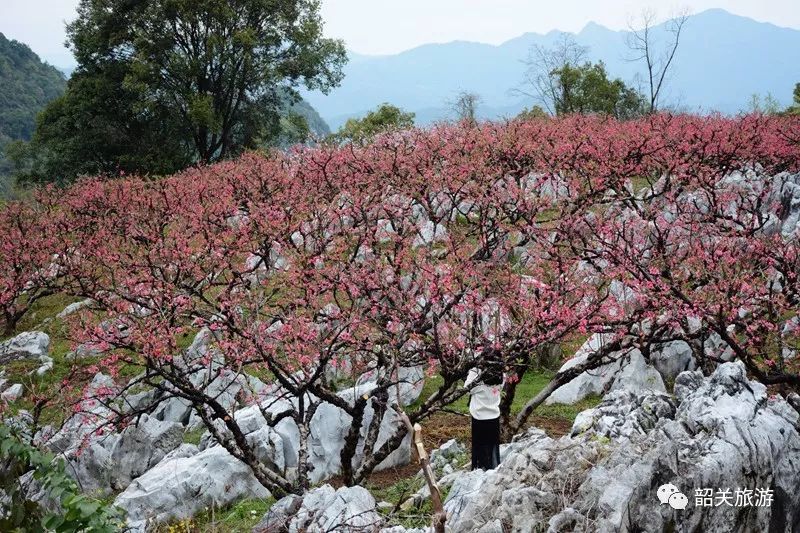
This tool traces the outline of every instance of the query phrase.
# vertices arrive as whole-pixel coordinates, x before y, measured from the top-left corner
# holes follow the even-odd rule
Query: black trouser
[[[472,469],[482,469],[487,470],[496,468],[500,462],[499,444],[500,444],[500,418],[484,420],[479,420],[472,417]]]

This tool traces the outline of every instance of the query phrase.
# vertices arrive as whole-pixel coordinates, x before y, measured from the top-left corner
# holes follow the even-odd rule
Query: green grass
[[[644,189],[649,189],[655,182],[650,178],[646,176],[636,176],[631,179],[632,188],[635,193],[639,193]]]
[[[81,358],[78,362],[66,358],[73,348],[67,323],[57,316],[64,308],[81,299],[62,294],[56,294],[37,300],[16,326],[14,335],[28,331],[42,331],[50,336],[49,357],[53,358],[53,368],[42,376],[35,375],[35,371],[41,364],[39,360],[13,361],[4,366],[5,376],[11,383],[21,383],[25,390],[22,398],[11,404],[11,412],[15,413],[22,409],[32,411],[34,404],[30,397],[34,394],[48,398],[63,399],[62,386],[63,381],[70,376],[74,366],[85,368],[98,363],[103,356]],[[56,405],[51,408],[46,407],[42,413],[39,423],[57,425],[61,423],[66,413],[62,405]],[[123,366],[118,370],[121,378],[132,377],[140,373],[141,368],[133,366]],[[87,374],[84,378],[91,379]]]
[[[431,522],[432,508],[430,499],[424,499],[420,506],[405,510],[399,508],[399,506],[421,488],[425,483],[422,477],[411,476],[397,481],[391,485],[384,487],[371,484],[365,485],[378,502],[383,501],[393,504],[397,510],[391,509],[382,509],[381,511],[387,519],[388,525],[393,526],[399,525],[410,529],[429,526]]]
[[[395,514],[387,515],[388,521],[388,526],[402,526],[407,529],[422,528],[426,528],[431,525],[431,521],[433,514],[432,505],[430,499],[425,499],[420,506],[407,510],[398,510]],[[443,498],[446,496],[443,493]]]
[[[158,526],[154,529],[154,533],[230,533],[249,532],[264,516],[275,502],[271,497],[265,500],[253,499],[244,500],[226,508],[213,510],[206,510],[192,518]]]
[[[198,332],[192,329],[188,330],[177,336],[176,341],[177,348],[181,351],[187,350],[192,343],[197,333]]]
[[[199,445],[201,440],[202,435],[206,432],[206,426],[202,426],[196,429],[186,430],[184,434],[183,442],[196,445]]]
[[[16,333],[34,330],[45,331],[50,328],[63,326],[63,321],[55,317],[70,304],[80,301],[82,299],[63,294],[56,294],[39,299],[33,303],[30,309],[21,319],[16,327]]]
[[[413,476],[401,479],[389,486],[385,486],[369,483],[366,484],[366,488],[368,488],[378,502],[385,501],[394,504],[402,503],[423,486],[424,482],[422,477]]]
[[[598,395],[590,395],[580,401],[572,405],[564,404],[541,405],[533,412],[534,416],[539,416],[549,418],[560,418],[572,423],[580,412],[597,406],[601,402],[602,397]]]
[[[42,331],[50,336],[49,356],[53,359],[53,368],[42,376],[36,376],[35,371],[42,363],[38,360],[11,361],[5,367],[5,375],[9,382],[18,382],[24,386],[25,392],[22,398],[11,405],[12,413],[21,409],[32,410],[34,405],[30,398],[31,393],[35,392],[50,397],[57,397],[62,386],[62,381],[69,375],[71,364],[65,360],[71,349],[71,343],[67,338],[68,334],[66,324],[56,316],[67,306],[80,300],[63,294],[56,294],[41,299],[35,302],[17,325],[14,335],[27,331]],[[63,411],[59,409],[45,410],[42,414],[41,422],[45,424],[58,424],[63,418]]]
[[[539,211],[535,219],[537,223],[546,224],[554,221],[559,214],[559,210],[554,207],[548,208]]]
[[[377,502],[384,501],[394,504],[397,509],[382,509],[381,513],[386,517],[388,526],[402,526],[408,529],[419,528],[426,528],[430,526],[433,513],[431,501],[428,497],[422,501],[419,507],[412,507],[408,509],[400,509],[399,506],[426,484],[421,476],[413,476],[408,478],[401,479],[387,487],[383,487],[367,484],[366,488],[373,494]],[[450,486],[441,488],[442,501],[445,501],[450,490]]]

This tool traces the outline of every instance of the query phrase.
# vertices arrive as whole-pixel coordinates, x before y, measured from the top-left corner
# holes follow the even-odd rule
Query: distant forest
[[[56,68],[42,61],[26,44],[6,38],[4,34],[0,33],[0,200],[11,197],[14,191],[13,168],[5,153],[8,146],[15,141],[30,141],[35,133],[37,115],[51,102],[64,94],[67,84],[64,74]],[[312,106],[303,100],[292,102],[287,96],[284,100],[284,115],[296,114],[304,119],[310,133],[321,138],[331,134],[329,127]]]
[[[0,196],[8,185],[9,165],[3,154],[3,150],[9,142],[16,140],[27,141],[31,139],[35,126],[36,115],[43,109],[46,104],[62,94],[66,86],[66,80],[63,74],[53,66],[42,62],[36,54],[26,45],[17,41],[9,40],[0,32]]]

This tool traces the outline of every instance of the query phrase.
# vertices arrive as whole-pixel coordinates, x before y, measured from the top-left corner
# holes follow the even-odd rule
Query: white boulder
[[[649,360],[652,365],[661,375],[666,380],[673,381],[681,372],[695,369],[695,362],[691,347],[685,341],[680,340],[673,341],[656,346],[651,351]]]
[[[94,304],[94,300],[90,299],[86,299],[81,301],[70,304],[61,311],[56,316],[61,319],[65,318],[77,312]]]
[[[360,486],[342,487],[337,490],[327,484],[307,492],[303,497],[293,495],[285,497],[277,502],[253,530],[254,533],[266,533],[274,531],[286,531],[290,533],[325,533],[333,531],[361,532],[365,533],[378,531],[385,521],[377,511],[376,501],[367,490]]]
[[[52,370],[54,363],[53,359],[48,356],[44,355],[40,357],[40,361],[41,365],[37,368],[35,372],[37,376],[42,376],[51,370]]]
[[[5,390],[0,394],[0,399],[7,403],[14,402],[22,396],[24,389],[22,384],[17,383],[12,385]]]
[[[560,403],[565,404],[573,404],[591,395],[601,395],[609,388],[620,368],[620,363],[618,360],[611,363],[589,371],[585,372],[568,383],[558,388],[549,396],[545,403],[550,404]],[[589,356],[600,350],[607,341],[607,337],[598,333],[589,338],[579,349],[573,358],[565,362],[559,370],[561,372],[573,367],[584,364],[588,360]]]
[[[412,245],[412,247],[416,248],[424,246],[428,246],[436,243],[446,241],[448,236],[447,229],[442,225],[429,220],[427,220],[417,227],[417,234]]]
[[[248,466],[232,456],[222,446],[214,446],[189,457],[178,457],[161,462],[133,481],[114,501],[114,505],[125,511],[129,525],[140,530],[147,524],[189,518],[207,507],[220,508],[244,498],[268,498],[270,493],[257,480]]]
[[[636,391],[666,391],[662,375],[644,358],[638,348],[607,354],[612,361],[597,368],[585,371],[568,383],[556,389],[546,400],[545,404],[574,404],[591,395],[602,395],[611,390],[625,389]],[[607,339],[603,334],[595,334],[584,343],[573,358],[569,360],[560,368],[560,372],[584,363],[595,353],[602,348]]]
[[[50,338],[46,333],[35,331],[22,333],[4,342],[0,343],[0,364],[16,360],[33,359],[37,359],[48,354],[50,343]]]
[[[165,455],[179,446],[182,442],[184,430],[179,423],[160,421],[147,415],[143,415],[132,425],[124,429],[117,440],[111,451],[110,458],[112,462],[111,477],[111,484],[116,490],[124,489],[134,479],[140,476],[163,459]]]
[[[610,390],[627,389],[625,390],[642,391],[646,390],[659,391],[666,391],[661,374],[654,368],[648,364],[639,350],[632,350],[621,359],[621,368],[615,376],[612,384]]]

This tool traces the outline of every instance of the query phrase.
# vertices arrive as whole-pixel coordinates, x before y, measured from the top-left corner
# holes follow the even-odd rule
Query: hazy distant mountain
[[[546,35],[528,33],[497,46],[463,41],[424,45],[396,55],[378,56],[351,55],[343,84],[327,96],[317,93],[305,93],[306,97],[333,129],[337,129],[347,118],[361,115],[383,102],[388,102],[417,113],[418,123],[424,124],[449,116],[448,103],[462,89],[482,95],[481,115],[490,118],[512,115],[533,103],[510,92],[521,83],[529,48],[535,44],[552,45],[562,33],[554,30]],[[733,113],[743,109],[752,93],[770,93],[783,104],[789,105],[794,84],[800,81],[800,31],[759,22],[717,8],[692,16],[687,23],[669,84],[668,101],[687,110]],[[590,47],[590,59],[604,61],[612,75],[633,83],[642,66],[627,60],[631,55],[625,44],[627,32],[614,31],[590,22],[575,38],[579,43]]]

